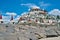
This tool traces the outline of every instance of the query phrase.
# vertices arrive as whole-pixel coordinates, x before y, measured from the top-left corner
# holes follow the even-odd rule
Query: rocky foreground
[[[0,24],[0,40],[59,40],[60,39],[59,34],[60,36],[60,28],[56,26],[50,26],[46,27],[42,26],[41,28],[41,26],[37,26],[27,25],[13,24],[14,25],[10,24],[5,25],[7,24]]]

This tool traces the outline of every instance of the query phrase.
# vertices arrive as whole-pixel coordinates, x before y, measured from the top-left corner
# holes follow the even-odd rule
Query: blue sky
[[[5,16],[7,14],[12,14],[10,13],[14,14],[14,12],[17,16],[18,14],[17,18],[21,13],[26,12],[27,12],[29,8],[33,7],[37,6],[35,7],[41,7],[39,8],[44,9],[48,11],[48,12],[54,9],[58,9],[56,10],[60,11],[60,0],[0,0],[0,12],[3,13],[1,14]]]
[[[23,4],[30,4],[28,3],[33,4],[34,4],[40,7],[40,2],[44,2],[44,4],[50,4],[46,6],[44,6],[41,8],[47,7],[45,8],[48,12],[49,11],[53,9],[60,9],[60,0],[0,0],[0,11],[4,12],[2,13],[9,12],[14,12],[18,14],[20,14],[25,11],[29,11],[28,10],[29,7],[20,5]]]

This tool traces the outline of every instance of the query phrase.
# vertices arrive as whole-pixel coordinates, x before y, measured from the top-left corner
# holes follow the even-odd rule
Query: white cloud
[[[48,7],[52,5],[50,3],[46,3],[43,1],[39,3],[39,5],[41,8],[46,9]]]
[[[52,4],[48,3],[43,2],[45,1],[40,1],[42,2],[39,2],[38,6],[39,5],[38,7],[36,4],[32,3],[20,4],[20,5],[29,7],[29,8],[33,8],[33,7],[38,8],[42,7],[41,8],[45,9]],[[29,9],[29,10],[30,10],[31,9]],[[39,7],[39,6],[40,6],[40,7]]]
[[[20,4],[23,6],[28,6],[29,8],[33,8],[33,7],[37,8],[41,8],[36,5],[32,3],[28,3],[26,4]]]
[[[15,20],[20,18],[20,15],[17,15],[17,18],[16,16]]]
[[[52,5],[48,3],[44,3],[43,0],[41,3],[40,1],[40,6],[45,7]]]
[[[16,15],[18,16],[14,19],[15,22],[19,22],[18,21],[20,17],[20,15]]]
[[[60,10],[58,9],[54,9],[50,11],[49,14],[56,15],[60,15]]]
[[[6,12],[7,15],[11,15],[16,16],[17,14],[13,12]]]
[[[22,4],[20,5],[27,6],[31,5],[31,3],[28,3],[26,4]]]
[[[28,14],[28,12],[24,12],[20,15],[22,16],[26,14]]]
[[[3,18],[3,20],[7,20],[7,22],[10,18],[10,16],[2,16]]]

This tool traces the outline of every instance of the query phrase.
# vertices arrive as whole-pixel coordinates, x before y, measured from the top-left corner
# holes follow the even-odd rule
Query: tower
[[[11,15],[11,17],[10,21],[14,20],[13,19],[13,15]]]
[[[13,19],[13,15],[11,15],[10,23],[11,22],[13,25],[15,23]]]

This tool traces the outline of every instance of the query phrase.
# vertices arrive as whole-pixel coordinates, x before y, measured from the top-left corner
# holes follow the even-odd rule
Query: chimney
[[[11,20],[13,20],[13,15],[11,15]]]
[[[13,15],[11,15],[11,20],[10,21],[14,24],[16,22],[12,21],[13,19]]]

